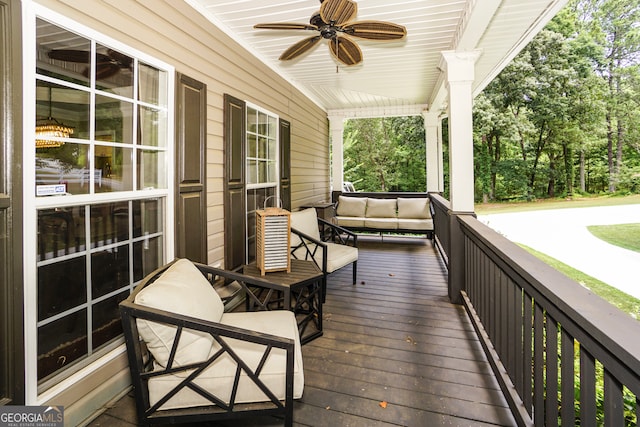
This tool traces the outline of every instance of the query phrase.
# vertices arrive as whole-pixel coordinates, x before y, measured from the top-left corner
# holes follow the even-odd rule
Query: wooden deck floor
[[[445,271],[431,243],[422,239],[393,239],[385,236],[383,243],[378,239],[359,239],[358,284],[351,286],[351,267],[330,275],[326,303],[324,307],[324,335],[303,347],[305,382],[304,397],[295,404],[294,417],[297,426],[430,426],[441,425],[464,426],[498,425],[511,426],[515,424],[467,316],[462,307],[448,303]],[[136,420],[133,397],[127,394],[89,426],[134,426]],[[210,425],[280,425],[277,419],[264,418],[243,422],[232,422]]]

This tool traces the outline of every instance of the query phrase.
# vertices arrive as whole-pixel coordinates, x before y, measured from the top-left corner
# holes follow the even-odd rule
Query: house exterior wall
[[[328,123],[325,111],[243,48],[184,2],[172,0],[120,0],[111,2],[79,0],[38,0],[34,2],[147,54],[174,66],[176,71],[203,82],[207,87],[207,233],[208,263],[223,265],[224,219],[223,198],[224,167],[223,116],[223,95],[227,93],[260,106],[291,122],[291,156],[292,208],[296,209],[300,205],[329,198],[329,162]],[[128,371],[123,348],[93,366],[81,381],[66,381],[39,399],[38,404],[64,405],[66,422],[75,425],[103,404],[116,397],[128,384]],[[34,25],[30,21],[23,25]]]
[[[327,200],[329,196],[329,163],[328,124],[325,111],[259,61],[204,17],[184,3],[166,0],[143,1],[121,0],[109,3],[83,0],[42,0],[38,3],[124,43],[175,66],[177,71],[207,84],[208,119],[207,124],[207,197],[208,263],[222,262],[223,256],[223,176],[224,172],[223,133],[223,94],[227,93],[265,108],[291,122],[291,142],[292,208],[316,200]]]

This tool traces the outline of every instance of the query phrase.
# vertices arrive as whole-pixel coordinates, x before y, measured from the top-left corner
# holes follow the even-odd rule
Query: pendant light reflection
[[[36,148],[55,148],[64,145],[64,141],[56,140],[51,138],[68,138],[73,132],[73,128],[65,125],[52,117],[52,87],[49,85],[49,116],[45,119],[36,120],[35,135],[35,140]]]

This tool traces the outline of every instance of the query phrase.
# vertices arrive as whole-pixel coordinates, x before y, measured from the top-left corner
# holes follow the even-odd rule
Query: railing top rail
[[[470,215],[463,215],[458,218],[464,233],[483,249],[504,271],[530,295],[583,345],[587,348],[597,345],[598,349],[589,349],[601,360],[598,353],[605,352],[611,357],[617,359],[632,372],[640,373],[640,322],[545,263]]]

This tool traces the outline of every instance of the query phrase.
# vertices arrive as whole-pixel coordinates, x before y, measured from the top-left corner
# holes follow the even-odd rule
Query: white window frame
[[[245,101],[245,117],[248,117],[247,109],[251,108],[260,113],[266,114],[268,116],[275,118],[276,122],[275,130],[276,132],[275,139],[276,151],[275,160],[275,180],[264,183],[249,184],[249,169],[246,165],[246,176],[245,178],[247,183],[246,188],[247,190],[263,188],[276,187],[276,194],[278,198],[280,194],[280,157],[279,153],[280,147],[279,122],[279,115],[276,114],[264,108],[247,101]],[[244,159],[245,163],[252,157],[247,154]],[[245,131],[248,136],[249,130],[247,128]],[[246,151],[248,154],[248,146]]]
[[[40,405],[81,380],[89,373],[98,369],[126,351],[123,344],[41,393],[38,393],[37,364],[37,269],[36,265],[37,229],[37,210],[41,208],[113,202],[143,198],[159,198],[165,201],[163,208],[164,212],[164,262],[174,257],[174,178],[175,170],[174,147],[175,69],[172,65],[148,55],[82,24],[30,0],[22,0],[23,30],[23,138],[25,142],[23,146],[24,230],[24,277],[25,371],[25,405]],[[36,60],[35,55],[36,37],[35,18],[40,17],[48,21],[137,58],[147,64],[167,72],[167,104],[166,153],[163,164],[159,165],[166,171],[166,188],[65,196],[63,200],[57,197],[35,197],[35,147],[27,142],[35,140]],[[89,158],[93,158],[93,152],[89,151]]]

